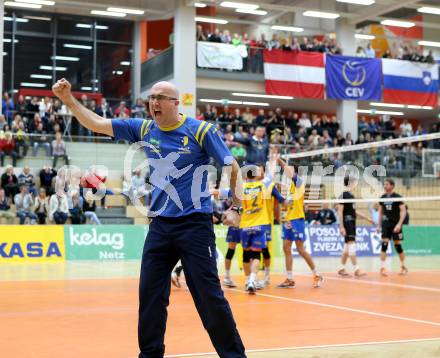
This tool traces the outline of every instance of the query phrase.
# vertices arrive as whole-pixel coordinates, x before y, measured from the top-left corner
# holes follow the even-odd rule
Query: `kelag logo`
[[[58,226],[0,226],[0,233],[0,262],[27,262],[50,261],[64,261],[64,255],[65,249],[64,247],[63,228]]]
[[[99,226],[87,225],[64,227],[67,257],[68,259],[77,260],[114,260],[137,259],[141,257],[143,245],[145,240],[145,227],[141,226],[128,226],[106,225]]]

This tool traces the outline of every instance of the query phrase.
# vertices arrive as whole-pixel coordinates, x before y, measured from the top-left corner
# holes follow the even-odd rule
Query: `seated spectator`
[[[67,200],[67,196],[63,194],[59,196],[57,192],[50,197],[49,206],[49,217],[50,221],[56,224],[65,224],[67,220],[69,213]]]
[[[86,222],[86,218],[83,212],[83,198],[79,195],[78,191],[75,190],[70,193],[68,197],[68,206],[72,224],[77,225],[83,224]]]
[[[116,109],[115,112],[115,116],[121,118],[129,118],[130,114],[130,112],[129,108],[126,107],[126,103],[125,101],[121,101],[119,105]]]
[[[146,182],[145,178],[141,176],[141,170],[137,170],[133,172],[133,174],[131,182],[132,198],[133,203],[136,203],[139,199],[144,198],[144,199],[148,205],[148,199],[149,193],[146,187]]]
[[[49,210],[49,199],[46,194],[46,190],[44,188],[40,188],[39,193],[35,200],[34,211],[38,218],[38,222],[41,226],[42,225],[46,224],[46,220]]]
[[[316,225],[331,225],[337,222],[336,216],[334,211],[330,209],[328,204],[324,204],[322,209],[318,212],[315,222]]]
[[[44,188],[46,190],[46,194],[49,196],[53,194],[54,190],[52,184],[53,178],[57,176],[57,171],[47,166],[44,166],[42,170],[41,170],[39,174],[40,182],[40,187]]]
[[[93,196],[91,192],[88,192],[84,198],[83,203],[83,212],[87,219],[89,219],[90,223],[96,224],[97,225],[101,225],[101,223],[98,217],[95,212],[96,210],[96,203],[93,199]]]
[[[132,117],[137,118],[146,118],[147,113],[145,104],[141,97],[136,99],[136,103],[133,107],[132,112]]]
[[[387,49],[383,55],[382,54],[382,58],[390,58],[390,59],[394,57],[392,55],[390,49]]]
[[[14,201],[16,208],[16,214],[20,221],[20,225],[24,225],[27,217],[29,219],[31,224],[35,224],[38,218],[31,210],[33,209],[34,203],[32,196],[28,191],[26,185],[20,185],[20,192],[14,196]]]
[[[360,57],[366,57],[366,54],[364,48],[362,46],[358,46],[356,52],[355,56]]]
[[[106,195],[114,195],[114,192],[106,187],[105,184],[107,177],[97,174],[96,169],[95,167],[88,171],[81,179],[80,182],[80,195],[84,196],[89,190],[94,194],[98,193],[101,197],[101,206],[106,207],[105,203]]]
[[[0,114],[0,131],[5,131],[5,127],[9,124],[6,121],[6,119],[4,115],[2,114]]]
[[[28,104],[27,107],[27,111],[33,113],[38,113],[39,111],[39,104],[38,97],[34,96]]]
[[[30,172],[30,167],[26,165],[23,169],[22,173],[19,175],[18,180],[18,184],[19,186],[24,185],[27,187],[29,193],[31,193],[35,198],[37,195],[37,191],[35,185],[34,175]]]
[[[62,135],[59,131],[55,136],[55,140],[52,141],[52,145],[53,165],[52,165],[55,169],[57,164],[58,158],[63,158],[65,163],[65,165],[69,165],[69,159],[66,152],[66,147],[65,143],[62,139]]]
[[[7,198],[4,190],[0,188],[0,218],[5,218],[6,222],[10,225],[14,223],[14,219],[16,215],[10,210],[10,199]]]
[[[27,115],[27,104],[23,95],[19,95],[18,100],[15,105],[15,109],[16,113],[23,117],[26,117]]]
[[[33,115],[33,119],[27,123],[29,133],[35,133],[37,129],[39,123],[43,123],[43,122],[38,112]]]
[[[12,159],[12,164],[14,167],[16,166],[17,156],[15,140],[14,140],[11,132],[9,131],[8,131],[4,133],[4,137],[0,139],[0,160],[2,168],[4,165],[4,160],[6,156],[10,156]]]
[[[201,112],[200,108],[198,106],[196,109],[196,119],[199,120],[204,120],[204,116]]]
[[[108,105],[108,103],[104,97],[103,99],[102,97],[100,106],[96,107],[95,112],[95,113],[104,118],[113,118],[113,112],[112,108]]]
[[[375,50],[372,47],[372,46],[370,42],[367,45],[367,46],[365,50],[365,54],[367,58],[375,58],[376,56]]]
[[[9,125],[12,121],[12,119],[15,108],[15,106],[12,98],[10,98],[8,92],[4,92],[3,98],[2,101],[2,112],[5,116],[8,123]]]
[[[313,223],[316,219],[316,214],[310,210],[307,204],[304,205],[305,220],[308,224]]]
[[[13,199],[15,195],[19,192],[18,185],[18,180],[15,174],[14,175],[14,170],[12,166],[8,165],[5,170],[5,171],[1,177],[1,186],[4,190],[6,194],[6,196],[12,199]]]
[[[43,123],[41,122],[40,121],[37,125],[37,130],[33,133],[37,135],[33,138],[33,155],[36,156],[39,148],[42,147],[46,149],[46,156],[50,156],[51,146],[48,139],[47,134],[43,127]]]

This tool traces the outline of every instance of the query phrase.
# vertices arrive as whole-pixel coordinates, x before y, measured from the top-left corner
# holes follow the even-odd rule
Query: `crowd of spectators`
[[[422,46],[418,46],[406,45],[392,50],[388,49],[382,56],[382,58],[397,59],[408,61],[426,63],[432,64],[436,62],[435,61],[432,50],[429,50],[426,55]],[[375,49],[374,50],[370,41],[365,48],[361,46],[357,46],[356,56],[360,57],[373,58],[377,57]]]

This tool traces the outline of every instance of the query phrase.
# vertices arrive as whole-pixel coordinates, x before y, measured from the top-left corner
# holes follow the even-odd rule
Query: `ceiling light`
[[[50,75],[35,74],[31,74],[30,76],[31,78],[44,79],[52,79],[52,76]]]
[[[275,25],[271,27],[271,29],[276,30],[284,31],[297,32],[303,32],[304,30],[304,28],[297,27],[285,26],[284,26]]]
[[[89,24],[79,23],[75,25],[77,26],[75,27],[82,28],[92,28],[93,25]],[[103,25],[96,25],[96,27],[94,28],[101,30],[106,30],[110,27]]]
[[[422,106],[418,105],[408,105],[407,108],[410,109],[422,109]]]
[[[119,70],[116,70],[112,71],[112,74],[115,75],[122,75],[123,73],[123,71]]]
[[[264,106],[266,107],[270,105],[269,103],[253,102],[247,102],[246,101],[242,102],[243,105],[256,106]]]
[[[226,24],[229,22],[226,20],[219,19],[208,17],[195,17],[195,21],[198,22],[203,22],[219,24]]]
[[[220,6],[224,7],[240,9],[248,9],[255,10],[259,8],[259,5],[253,4],[244,3],[234,2],[225,1],[221,3],[220,2]]]
[[[371,5],[375,3],[375,0],[335,0],[338,2],[342,3],[346,3],[358,5],[367,5],[365,6]]]
[[[82,91],[92,91],[92,87],[86,86],[84,86],[80,88]],[[99,90],[96,86],[95,89],[95,91],[98,91]]]
[[[8,38],[4,38],[3,41],[5,43],[11,43],[12,41],[12,40]],[[20,41],[16,39],[15,38],[14,43],[18,43]]]
[[[90,13],[94,15],[108,16],[111,17],[124,17],[127,15],[124,13],[118,12],[114,12],[99,10],[91,10],[91,12]]]
[[[433,47],[440,47],[440,42],[429,41],[425,41],[421,40],[422,41],[418,41],[418,45],[422,46]]]
[[[222,99],[218,100],[214,99],[200,99],[200,102],[218,103],[224,104],[225,102],[226,104],[227,105],[232,104],[241,105],[242,103],[242,101],[231,101],[227,99]]]
[[[304,13],[303,11],[303,16],[314,17],[328,19],[336,19],[340,17],[340,15],[336,13],[325,12],[317,11],[305,11]]]
[[[431,14],[436,15],[440,15],[440,8],[432,7],[425,7],[425,6],[420,8],[416,11],[423,13]]]
[[[51,56],[52,61],[53,60],[69,61],[76,62],[77,62],[81,59],[78,57],[62,56]]]
[[[262,16],[267,15],[268,12],[263,10],[244,9],[243,9],[236,9],[235,11],[239,13],[243,13],[247,14],[258,15]]]
[[[27,19],[43,21],[50,21],[53,20],[49,17],[32,16],[23,16]]]
[[[369,114],[372,115],[393,115],[400,116],[405,114],[402,112],[387,111],[373,110],[357,110],[357,113]]]
[[[142,15],[146,12],[143,10],[129,9],[113,7],[109,7],[108,9],[107,7],[107,11],[112,12],[122,13],[138,15]]]
[[[21,82],[21,84],[20,85],[24,87],[40,87],[38,88],[46,87],[46,84],[40,83]]]
[[[30,21],[26,18],[20,18],[16,17],[15,20],[18,23],[26,23]],[[5,16],[4,19],[6,21],[13,21],[13,18],[11,17]]]
[[[267,95],[262,94],[244,93],[237,93],[236,92],[232,93],[233,96],[250,97],[256,98],[260,98],[279,99],[285,99],[289,100],[294,99],[294,97],[288,96]]]
[[[55,1],[45,0],[14,0],[19,3],[33,4],[42,5],[51,6],[55,5]]]
[[[397,108],[405,108],[405,105],[401,104],[384,103],[372,102],[369,104],[372,106],[382,107]]]
[[[374,40],[376,37],[374,35],[364,34],[355,34],[355,38],[358,39],[370,40]]]
[[[68,44],[64,44],[63,47],[68,48],[83,49],[87,50],[91,50],[92,48],[92,46],[90,45],[84,45],[74,44],[66,43]]]
[[[7,54],[7,52],[3,52],[3,56],[6,56]]]
[[[422,109],[428,110],[432,110],[435,109],[431,106],[422,106]]]
[[[42,7],[42,5],[34,4],[20,3],[11,1],[7,1],[3,4],[6,6],[11,7],[26,8],[37,9],[41,9]]]
[[[40,69],[45,70],[51,70],[52,72],[53,68],[52,66],[41,65],[43,66],[40,66]],[[57,66],[56,68],[55,66],[55,71],[65,71],[68,69],[65,67]]]
[[[130,66],[131,63],[128,61],[122,61],[119,63],[123,66]]]
[[[381,23],[382,25],[399,27],[408,28],[414,27],[415,25],[415,23],[406,21],[394,20],[388,20],[390,19],[381,21]]]
[[[194,5],[194,7],[200,8],[204,8],[208,6],[207,5],[203,3],[197,2],[195,2]]]

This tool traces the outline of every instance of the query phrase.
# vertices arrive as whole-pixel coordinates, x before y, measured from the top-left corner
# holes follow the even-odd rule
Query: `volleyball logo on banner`
[[[346,100],[381,100],[381,94],[382,76],[381,73],[381,61],[378,59],[367,59],[354,57],[340,56],[326,56],[326,86],[327,98]]]

